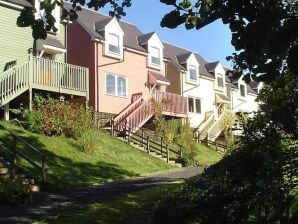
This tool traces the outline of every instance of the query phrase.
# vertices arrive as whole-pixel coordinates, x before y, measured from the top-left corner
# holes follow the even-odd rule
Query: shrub
[[[92,109],[86,109],[83,105],[81,106],[67,102],[62,102],[58,100],[53,99],[49,97],[45,98],[39,96],[35,96],[34,101],[34,106],[32,111],[24,111],[24,118],[28,123],[27,128],[33,132],[39,133],[48,136],[58,136],[63,134],[68,137],[78,138],[85,132],[90,129],[94,126]]]

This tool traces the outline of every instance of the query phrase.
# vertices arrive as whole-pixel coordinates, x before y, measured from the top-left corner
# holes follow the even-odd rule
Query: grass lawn
[[[173,191],[179,187],[183,182],[175,182],[175,183],[153,187],[141,191],[136,193],[126,195],[116,199],[99,203],[94,204],[90,206],[84,210],[75,211],[72,213],[55,217],[52,217],[47,220],[35,222],[35,224],[57,223],[61,223],[65,224],[69,223],[78,223],[82,224],[86,223],[100,223],[102,224],[107,223],[111,223],[140,224],[150,223],[150,217],[152,214],[152,210],[156,202],[167,195],[169,192]]]
[[[4,122],[0,122],[4,126],[15,133],[34,146],[47,156],[47,172],[48,182],[44,188],[51,190],[56,190],[76,187],[86,185],[98,184],[140,175],[174,168],[174,166],[161,161],[133,148],[125,143],[105,133],[99,132],[97,137],[99,146],[95,152],[90,155],[80,151],[78,141],[70,138],[60,137],[48,137],[32,133],[25,130],[21,127]],[[4,154],[3,150],[1,146],[9,147],[12,142],[8,133],[0,128],[0,156]],[[36,178],[40,177],[39,173],[29,164],[23,161],[18,161],[26,167],[27,174]],[[33,160],[38,162],[40,161],[36,154],[30,152],[20,144],[16,145],[23,153],[27,155]]]
[[[200,163],[198,164],[203,166],[205,165],[209,165],[213,164],[217,162],[223,158],[223,154],[216,152],[216,151],[209,148],[204,145],[200,144],[197,144],[198,152],[197,161]]]

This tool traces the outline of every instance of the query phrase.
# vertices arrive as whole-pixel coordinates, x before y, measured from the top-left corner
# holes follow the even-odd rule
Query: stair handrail
[[[3,72],[0,76],[0,105],[4,103],[2,102],[9,97],[13,95],[18,93],[29,87],[29,66],[30,68],[29,61],[28,63],[22,64],[11,68]]]
[[[224,116],[227,114],[225,113],[231,110],[225,109],[222,111],[222,113],[215,122],[209,129],[207,132],[209,137],[210,136],[217,137],[217,136],[213,134],[213,135],[211,134],[213,130],[217,127],[219,127],[219,124]]]
[[[212,112],[212,114],[207,118],[208,119],[204,121],[206,122],[204,122],[199,126],[197,130],[199,133],[204,132],[202,131],[206,129],[205,128],[209,125],[211,121],[213,121],[215,117],[214,112]]]
[[[16,165],[16,157],[19,156],[26,160],[28,162],[35,167],[40,170],[41,174],[42,183],[45,183],[46,181],[46,162],[47,158],[46,155],[41,152],[33,146],[19,136],[17,135],[13,132],[9,130],[1,124],[0,123],[0,128],[3,130],[7,131],[13,138],[14,144],[14,146],[12,150],[13,157],[11,165],[14,166]],[[16,141],[18,141],[20,142],[32,151],[37,154],[41,157],[41,165],[38,164],[29,158],[28,157],[28,156],[23,153],[18,151],[16,145]],[[12,169],[15,169],[15,167],[12,167]]]
[[[140,128],[140,124],[143,123],[143,122],[154,114],[154,109],[152,106],[153,102],[151,101],[154,100],[156,96],[155,94],[151,94],[147,99],[142,102],[142,104],[126,117],[125,122],[128,124],[132,124],[137,128],[132,129],[132,131],[136,131],[138,127],[139,128]],[[137,118],[140,118],[137,123],[133,122],[132,118],[134,115],[136,119],[137,115],[141,115]],[[145,114],[145,117],[140,117],[143,114],[141,113]],[[135,119],[134,121],[136,121]]]
[[[135,108],[133,107],[137,107],[143,100],[143,98],[140,98],[134,102],[130,104],[114,117],[113,120],[115,124],[121,122],[121,120],[125,119],[125,117],[129,115],[131,111],[132,112]]]

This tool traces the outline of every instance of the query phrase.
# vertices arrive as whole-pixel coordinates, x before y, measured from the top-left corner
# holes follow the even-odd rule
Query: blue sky
[[[132,7],[125,9],[127,15],[121,19],[134,24],[144,33],[148,33],[153,31],[157,32],[161,39],[164,41],[200,54],[204,58],[210,62],[219,60],[226,66],[231,67],[231,64],[225,60],[225,57],[232,54],[234,50],[233,46],[230,44],[231,40],[231,34],[229,28],[223,24],[219,20],[199,30],[186,30],[183,25],[175,29],[161,28],[160,25],[160,21],[165,14],[173,9],[172,7],[161,3],[159,0],[132,0]],[[110,9],[106,7],[104,10],[100,10],[100,12],[107,13]]]

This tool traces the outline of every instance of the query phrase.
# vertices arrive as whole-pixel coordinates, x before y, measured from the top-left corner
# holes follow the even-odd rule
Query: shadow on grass
[[[86,209],[80,210],[66,214],[61,214],[55,217],[48,219],[46,223],[80,223],[84,224],[91,223],[114,223],[137,224],[143,224],[150,223],[151,216],[157,202],[163,198],[171,192],[177,189],[182,183],[172,183],[148,188],[140,191],[116,198],[112,200],[107,200],[100,203],[93,204]]]
[[[122,179],[133,176],[137,176],[138,174],[124,169],[116,164],[100,161],[91,163],[75,161],[69,158],[58,155],[46,149],[46,146],[35,136],[26,136],[23,130],[15,128],[10,128],[10,130],[19,135],[27,142],[33,146],[46,156],[47,176],[47,182],[43,187],[44,189],[51,190],[59,190],[108,182],[109,181]],[[33,177],[40,182],[41,180],[41,172],[39,170],[23,159],[18,159],[18,163],[22,168],[22,172],[29,177]],[[41,165],[41,158],[36,152],[32,151],[22,143],[18,142],[17,147],[18,151],[23,153],[36,163]],[[7,132],[1,131],[0,138],[0,144],[7,149],[11,149],[13,146],[13,141],[10,134]],[[6,157],[8,159],[9,155],[4,150],[0,148],[0,156]]]

